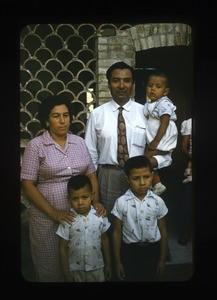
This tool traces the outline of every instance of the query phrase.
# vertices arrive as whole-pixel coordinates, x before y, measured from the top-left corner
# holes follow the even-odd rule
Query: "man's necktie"
[[[122,116],[123,107],[119,107],[118,122],[118,150],[117,159],[120,167],[123,168],[125,164],[125,161],[129,158],[127,146],[126,131],[125,121],[123,115]]]

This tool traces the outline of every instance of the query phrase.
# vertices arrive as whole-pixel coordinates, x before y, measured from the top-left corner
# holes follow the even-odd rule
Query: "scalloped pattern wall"
[[[37,118],[37,114],[38,106],[42,100],[53,94],[64,94],[71,102],[74,108],[74,114],[70,130],[76,134],[82,136],[84,135],[87,117],[90,110],[98,105],[95,92],[97,83],[97,70],[96,66],[97,62],[96,45],[96,38],[100,35],[102,31],[110,29],[125,29],[130,28],[129,24],[94,24],[30,24],[23,28],[20,35],[20,132],[21,144],[41,134],[43,130]]]

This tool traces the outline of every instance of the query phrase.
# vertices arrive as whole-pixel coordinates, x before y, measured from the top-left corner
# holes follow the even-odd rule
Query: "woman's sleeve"
[[[38,176],[39,164],[39,155],[37,151],[37,147],[30,141],[27,145],[24,152],[22,159],[21,175],[21,179],[36,180],[37,180]]]

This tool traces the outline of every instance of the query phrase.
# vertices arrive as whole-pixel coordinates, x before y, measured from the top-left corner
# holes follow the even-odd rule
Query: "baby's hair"
[[[67,185],[68,194],[70,194],[70,190],[78,190],[87,186],[90,191],[92,192],[92,186],[90,178],[85,175],[81,175],[79,174],[71,177],[68,182]]]
[[[147,82],[149,81],[150,77],[154,76],[157,77],[161,77],[165,78],[166,86],[167,87],[169,87],[170,84],[168,75],[163,72],[159,70],[155,70],[151,72],[148,76]]]
[[[138,156],[135,156],[128,159],[125,163],[124,171],[127,177],[129,176],[132,169],[136,168],[137,169],[144,168],[149,168],[151,172],[153,171],[152,166],[150,160],[146,156],[142,155]]]

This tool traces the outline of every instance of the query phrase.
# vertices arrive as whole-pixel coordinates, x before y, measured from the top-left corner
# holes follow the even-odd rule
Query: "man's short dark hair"
[[[112,76],[112,72],[117,69],[126,69],[130,70],[130,71],[132,75],[133,83],[135,80],[135,72],[134,68],[127,64],[127,63],[120,61],[121,62],[117,62],[112,65],[108,68],[106,73],[106,77],[109,83]]]

